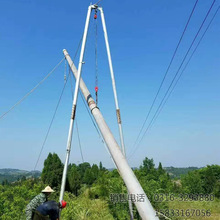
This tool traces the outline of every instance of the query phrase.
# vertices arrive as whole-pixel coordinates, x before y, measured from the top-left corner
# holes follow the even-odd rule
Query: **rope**
[[[99,1],[94,4],[94,5],[98,5],[102,0],[99,0]]]
[[[0,116],[0,120],[1,119],[5,116],[10,112],[17,106],[21,103],[32,93],[48,78],[59,66],[64,60],[66,58],[63,58],[51,71],[47,74],[45,78],[44,78],[32,89],[24,96],[16,103],[7,111]]]
[[[104,145],[106,149],[109,154],[110,158],[112,159],[111,155],[109,151],[109,150],[106,145],[103,137],[100,131],[95,122],[95,121],[91,115],[91,111],[89,110],[88,106],[85,101],[82,94],[81,90],[79,90],[80,96],[84,104],[90,118],[94,127],[95,127],[95,129],[101,141]],[[72,74],[74,79],[75,79],[73,72]],[[72,81],[71,83],[71,88],[72,86]],[[73,92],[73,89],[72,90]],[[113,162],[114,164],[114,161]]]
[[[71,74],[69,74],[64,84],[63,88],[61,92],[61,94],[58,100],[58,102],[56,106],[55,110],[50,123],[45,137],[42,145],[41,148],[37,161],[35,165],[34,170],[35,171],[41,155],[46,142],[52,126],[54,120],[58,109],[59,105],[61,101],[61,99],[63,95],[68,79],[70,75]]]
[[[130,155],[129,160],[134,154],[134,153],[138,148],[140,144],[147,132],[151,126],[162,105],[165,99],[173,84],[182,66],[185,61],[185,60],[188,55],[189,51],[190,51],[202,28],[212,8],[216,0],[214,0],[211,5],[205,17],[202,22],[202,23],[199,28],[195,36],[182,61],[175,75],[168,88],[155,113],[149,124],[141,138],[136,147]]]
[[[104,144],[104,141],[96,124],[93,118],[90,113],[90,111],[87,104],[86,103],[83,97],[81,90],[79,90],[79,93],[82,100],[84,104],[89,115],[94,127],[95,127],[96,130],[99,136],[100,139],[101,137],[101,140]],[[72,74],[74,79],[75,79],[73,73]],[[72,86],[72,81],[71,83],[71,88]],[[73,89],[72,90],[73,92]]]
[[[44,140],[42,146],[36,163],[34,169],[35,170],[38,163],[44,147],[46,142],[52,126],[55,116],[61,100],[62,96],[68,80],[69,76],[71,75],[69,71],[69,73],[67,79],[65,76],[66,76],[67,68],[65,56],[62,60],[62,62],[65,58],[65,63],[64,78],[64,86],[62,90],[61,94],[56,107],[51,121],[48,129]],[[74,56],[74,61],[76,57],[79,50],[82,39],[82,36],[78,44],[78,46],[76,52]]]
[[[79,133],[77,119],[76,122],[76,127],[78,139],[80,150],[81,155],[82,159],[83,164],[84,163],[84,159],[83,156],[81,143]]]
[[[196,1],[191,12],[186,24],[180,38],[176,47],[173,54],[171,59],[167,68],[164,76],[161,82],[155,97],[148,112],[143,124],[135,141],[132,148],[134,148],[135,147],[140,136],[148,119],[151,112],[158,96],[160,92],[166,78],[171,66],[176,55],[178,49],[185,33],[189,24],[190,21],[195,9],[198,2],[198,0],[196,0]]]

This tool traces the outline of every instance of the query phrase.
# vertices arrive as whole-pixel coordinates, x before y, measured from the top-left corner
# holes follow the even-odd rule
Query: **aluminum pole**
[[[105,40],[106,47],[108,59],[110,71],[112,82],[113,91],[114,95],[116,110],[117,119],[118,123],[120,138],[121,145],[122,151],[125,157],[126,157],[126,154],[124,140],[123,132],[121,119],[120,110],[118,102],[116,86],[114,74],[112,62],[111,56],[109,43],[108,38],[107,30],[105,20],[103,9],[101,7],[97,8],[99,9],[101,13],[101,17],[103,29]],[[132,201],[130,200],[128,201],[129,205],[130,216],[131,220],[133,220],[133,212]]]
[[[91,4],[88,8],[87,16],[85,26],[82,43],[78,68],[78,75],[76,78],[76,82],[74,94],[72,109],[71,117],[70,122],[68,137],[67,144],[67,150],[63,173],[61,186],[60,197],[60,202],[63,200],[66,182],[67,172],[68,167],[69,159],[71,148],[72,136],[74,123],[75,117],[77,100],[78,96],[79,85],[81,74],[82,67],[84,54],[86,41],[87,37],[89,23],[91,11],[93,7]]]
[[[105,21],[103,9],[101,7],[97,8],[100,10],[101,17],[103,29],[105,41],[107,53],[109,65],[111,77],[113,90],[115,103],[116,109],[116,113],[119,129],[120,138],[121,146],[122,150],[124,155],[126,155],[124,143],[123,133],[121,119],[120,110],[118,102],[116,87],[115,79],[114,74],[112,62],[110,50],[108,39],[107,31]]]
[[[159,220],[154,209],[153,208],[145,193],[137,179],[132,170],[129,166],[125,157],[121,151],[113,135],[105,121],[101,113],[85,84],[81,77],[80,82],[80,88],[87,102],[93,116],[97,124],[104,139],[113,159],[126,186],[131,194],[137,196],[143,196],[145,201],[139,201],[135,200],[134,202],[140,215],[143,220]],[[63,52],[75,77],[78,78],[78,73],[76,68],[74,64],[66,50],[63,50]]]

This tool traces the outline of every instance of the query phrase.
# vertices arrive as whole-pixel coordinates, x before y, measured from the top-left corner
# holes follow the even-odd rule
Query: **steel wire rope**
[[[93,125],[95,128],[98,135],[101,140],[101,141],[104,145],[106,149],[109,154],[109,155],[112,160],[112,157],[110,153],[108,148],[107,147],[103,137],[100,131],[95,122],[95,121],[91,115],[90,111],[89,110],[88,106],[85,101],[82,94],[81,90],[79,91],[80,95],[80,96],[83,102],[88,113]],[[74,76],[73,72],[72,74],[74,79],[75,79]],[[113,162],[114,164],[114,161]]]
[[[202,22],[202,23],[199,28],[194,38],[183,59],[181,63],[168,88],[159,105],[153,117],[145,130],[145,131],[142,136],[135,148],[129,156],[128,160],[129,159],[135,154],[134,153],[138,148],[140,144],[150,127],[159,111],[164,101],[172,86],[176,78],[177,77],[180,70],[188,55],[192,47],[200,32],[211,10],[216,0],[214,0],[211,5],[205,17]]]
[[[106,144],[105,143],[104,140],[94,120],[90,113],[89,108],[88,110],[88,106],[85,101],[82,94],[81,90],[79,90],[80,95],[83,102],[89,115],[94,127],[95,127],[96,130],[99,136],[99,138],[101,138],[102,143]],[[79,50],[80,45],[82,41],[83,35],[82,36],[78,46],[77,51]],[[71,70],[73,78],[75,81],[75,77],[72,71]],[[76,57],[77,53],[76,53],[73,59],[73,63]],[[87,48],[85,45],[85,54],[86,52],[86,48]],[[72,68],[69,66],[70,69],[69,70]],[[89,31],[88,35],[90,33]]]
[[[45,145],[49,134],[53,123],[57,112],[59,106],[64,92],[68,79],[70,75],[69,73],[68,75],[65,82],[60,95],[56,106],[55,109],[55,110],[50,123],[45,137],[40,151],[37,161],[35,165],[34,170],[35,171],[41,155],[44,147]]]
[[[174,51],[171,59],[167,68],[164,76],[161,82],[154,99],[151,105],[146,117],[142,126],[134,143],[132,148],[134,148],[135,147],[142,132],[147,121],[152,110],[155,103],[160,92],[166,78],[171,66],[176,55],[178,49],[185,33],[189,24],[190,21],[195,9],[198,2],[198,0],[196,0],[196,1],[191,12],[186,24],[180,38],[176,47]]]
[[[62,96],[67,83],[68,79],[70,75],[70,72],[67,77],[67,78],[64,77],[64,85],[60,96],[57,104],[53,115],[50,123],[45,137],[39,154],[37,161],[35,165],[34,170],[36,170],[37,165],[39,161],[41,155],[44,147],[46,143],[48,137],[54,120],[55,118],[56,113],[58,109]],[[80,45],[82,40],[82,36],[78,44],[76,52],[74,56],[74,61],[76,57],[79,50]],[[64,76],[67,76],[66,75],[66,62],[65,64],[65,72]],[[62,60],[62,61],[65,60],[65,56]]]
[[[85,101],[82,94],[81,89],[80,91],[80,96],[85,106],[88,113],[88,115],[89,115],[93,125],[95,128],[98,134],[100,139],[101,139],[102,143],[104,143],[105,145],[105,143],[101,134],[93,118],[90,113],[88,106]],[[74,79],[75,79],[73,73],[72,74]]]
[[[99,1],[94,4],[94,5],[98,5],[102,0],[99,0]]]
[[[33,88],[24,96],[16,103],[7,111],[0,116],[0,120],[5,116],[17,106],[21,103],[32,93],[48,78],[59,66],[65,59],[64,57],[48,74]]]
[[[96,123],[91,114],[87,104],[83,97],[83,95],[80,89],[79,92],[79,93],[84,104],[91,120],[94,127],[95,127],[96,131],[97,132],[99,137],[101,140],[101,141],[104,145],[106,149],[109,154],[109,155],[112,160],[112,157],[107,147],[103,137],[99,129],[96,124]],[[90,35],[90,26],[91,22],[90,20],[88,35]],[[75,77],[72,71],[71,70],[73,78],[75,81]],[[85,46],[85,53],[86,55],[87,47],[87,46]],[[71,69],[70,65],[69,68]],[[83,71],[83,67],[82,70],[80,71]],[[74,59],[73,60],[74,62]]]

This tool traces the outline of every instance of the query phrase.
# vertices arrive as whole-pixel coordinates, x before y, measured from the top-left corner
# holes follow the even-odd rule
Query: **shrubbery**
[[[104,219],[108,220],[115,219],[129,219],[129,211],[127,202],[121,203],[115,203],[110,199],[112,194],[127,194],[127,190],[117,170],[110,171],[104,168],[100,162],[100,166],[83,163],[78,165],[70,164],[68,170],[66,189],[64,198],[67,202],[67,206],[62,212],[62,219],[66,220],[95,219]],[[154,195],[160,193],[164,194],[169,193],[175,194],[182,193],[192,193],[190,194],[201,193],[208,194],[213,193],[216,197],[220,198],[220,166],[216,165],[208,166],[204,168],[190,172],[186,175],[182,176],[178,184],[175,180],[171,180],[169,176],[165,171],[160,163],[158,168],[155,168],[153,159],[145,158],[139,169],[135,169],[134,172],[141,184],[145,192],[155,209],[161,209],[168,208],[168,203],[164,202],[155,202]],[[10,220],[25,219],[24,215],[25,207],[34,196],[40,193],[45,186],[49,185],[57,191],[51,195],[49,199],[58,201],[59,197],[60,186],[63,169],[63,165],[56,154],[49,154],[47,159],[45,160],[44,167],[41,178],[35,179],[24,179],[11,184],[0,185],[0,219],[5,220]],[[134,213],[135,219],[140,219],[136,209],[134,206]]]

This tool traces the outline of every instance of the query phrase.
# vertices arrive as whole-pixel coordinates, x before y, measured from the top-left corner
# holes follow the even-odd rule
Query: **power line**
[[[185,61],[185,60],[189,53],[202,28],[212,8],[216,0],[214,0],[211,5],[207,13],[194,38],[183,59],[181,63],[168,88],[155,113],[148,126],[143,134],[136,147],[130,155],[129,160],[139,146],[144,137],[154,121],[156,116],[158,113],[165,99],[173,84],[182,66]]]
[[[183,69],[175,83],[173,87],[168,96],[161,107],[154,121],[157,119],[160,113],[164,107],[164,106],[168,100],[171,94],[175,88],[181,77],[183,73],[188,65],[197,49],[205,35],[213,21],[218,12],[220,8],[220,6],[219,6],[214,14],[207,27],[199,41],[195,48],[186,64]]]
[[[157,91],[156,95],[154,99],[148,112],[143,124],[135,141],[132,148],[136,145],[139,138],[142,132],[147,121],[152,110],[158,96],[163,85],[169,71],[175,57],[178,49],[185,33],[190,21],[195,9],[198,2],[198,0],[196,0],[196,1],[191,12],[186,24],[180,38],[176,47],[173,54],[171,59],[167,68],[164,76]]]
[[[7,111],[0,116],[0,120],[1,119],[5,116],[17,106],[22,102],[32,93],[48,78],[59,66],[64,60],[66,58],[63,58],[44,78],[32,89],[24,96],[16,103]]]

